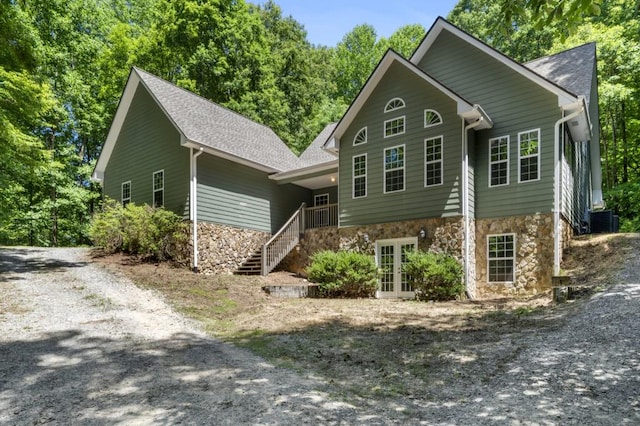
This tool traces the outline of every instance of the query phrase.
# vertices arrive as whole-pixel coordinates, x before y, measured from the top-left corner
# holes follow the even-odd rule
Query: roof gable
[[[477,105],[474,105],[460,96],[450,89],[391,49],[389,49],[383,57],[363,87],[323,146],[324,149],[335,150],[339,149],[339,139],[352,122],[391,66],[392,64],[397,63],[416,75],[456,102],[458,115],[467,119],[475,119],[482,118],[486,120],[486,124],[489,125],[490,121]]]
[[[186,146],[201,147],[210,153],[269,172],[288,170],[298,166],[298,158],[271,129],[197,95],[138,68],[134,67],[131,71],[94,173],[94,178],[101,179],[110,157],[138,86],[142,83],[181,135],[181,143]]]
[[[547,90],[558,96],[558,105],[563,106],[575,103],[577,99],[576,95],[567,89],[560,86],[553,81],[549,80],[510,58],[478,39],[447,21],[443,17],[439,17],[429,30],[416,50],[410,59],[411,63],[416,64],[420,62],[443,31],[446,31],[478,49],[488,55]]]

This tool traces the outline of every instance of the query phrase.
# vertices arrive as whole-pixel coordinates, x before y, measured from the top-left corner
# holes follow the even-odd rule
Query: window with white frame
[[[363,144],[367,142],[367,127],[364,127],[357,132],[354,138],[353,142],[353,146]]]
[[[443,139],[442,135],[437,137],[428,139],[425,140],[425,186],[441,185],[443,181],[443,157],[442,153],[443,145]]]
[[[404,190],[405,182],[405,146],[403,145],[389,148],[384,150],[384,193],[396,192]]]
[[[505,185],[509,184],[509,136],[501,136],[503,137],[494,138],[489,140],[489,171],[489,186],[491,187]]]
[[[121,201],[123,206],[125,206],[131,202],[131,181],[126,181],[128,182],[123,182],[121,185]]]
[[[519,162],[518,167],[519,173],[519,182],[524,182],[538,180],[540,177],[540,129],[518,133],[519,149],[518,148]]]
[[[403,99],[398,97],[391,99],[385,106],[384,111],[385,113],[400,109],[405,107],[405,103]]]
[[[385,138],[405,133],[405,116],[401,116],[393,119],[387,120],[384,123],[384,136]]]
[[[367,155],[365,154],[353,156],[353,192],[352,197],[357,198],[366,197],[367,193]]]
[[[164,204],[164,171],[160,170],[153,173],[153,207],[162,207]]]
[[[432,109],[425,109],[424,112],[424,127],[426,128],[442,124],[442,118],[440,114],[436,111]]]
[[[501,235],[489,235],[487,238],[488,243],[487,247],[488,253],[488,282],[513,282],[515,278],[515,234],[503,234]]]

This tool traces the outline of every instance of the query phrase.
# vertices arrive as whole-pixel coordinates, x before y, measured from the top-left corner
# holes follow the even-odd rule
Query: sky
[[[395,32],[399,27],[410,24],[420,24],[428,29],[438,16],[446,17],[459,0],[273,0],[281,9],[285,17],[291,16],[305,27],[307,34],[307,40],[314,45],[334,46],[341,41],[343,37],[357,25],[368,23],[374,27],[378,36],[387,38]],[[264,4],[267,0],[249,0],[255,4]]]

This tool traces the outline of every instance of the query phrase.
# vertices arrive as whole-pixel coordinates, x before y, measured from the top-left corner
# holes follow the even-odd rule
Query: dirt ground
[[[104,266],[124,274],[137,283],[161,292],[180,311],[202,322],[207,333],[252,350],[277,365],[314,375],[338,386],[345,395],[364,403],[371,398],[411,398],[417,395],[457,393],[454,398],[465,398],[464,389],[451,385],[461,379],[478,384],[496,375],[527,346],[529,336],[538,338],[563,326],[576,306],[576,302],[554,305],[549,292],[532,298],[515,298],[437,303],[396,300],[285,299],[269,296],[260,288],[267,284],[286,284],[300,279],[287,273],[271,274],[268,278],[236,276],[209,276],[197,274],[162,263],[157,264],[141,263],[123,255],[93,258]],[[631,238],[623,235],[578,237],[567,250],[563,265],[564,272],[573,276],[574,284],[589,284],[582,291],[583,297],[603,289],[624,260],[634,254]]]

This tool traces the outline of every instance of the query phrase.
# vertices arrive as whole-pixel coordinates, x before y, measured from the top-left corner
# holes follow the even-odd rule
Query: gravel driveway
[[[358,408],[341,402],[326,383],[274,367],[250,353],[205,336],[196,325],[173,312],[158,296],[87,262],[85,249],[0,248],[0,423],[5,424],[351,424],[592,424],[640,424],[640,258],[636,257],[619,275],[620,283],[581,306],[565,325],[550,332],[532,334],[516,344],[522,349],[499,369],[502,374],[472,383],[462,383],[456,391],[422,400],[419,396],[392,406],[370,403]]]

